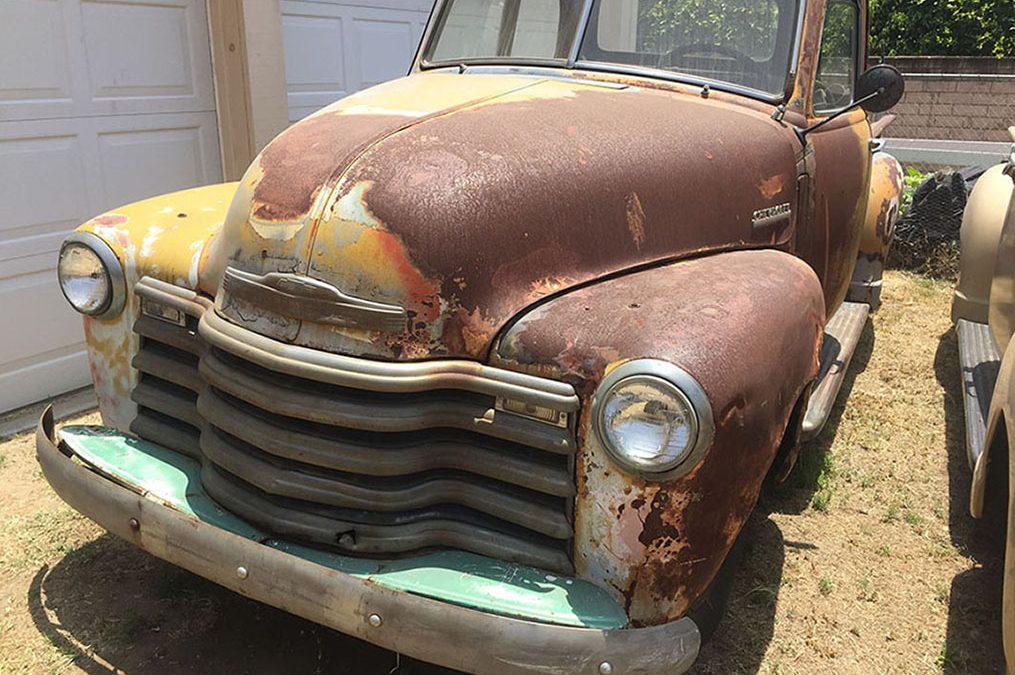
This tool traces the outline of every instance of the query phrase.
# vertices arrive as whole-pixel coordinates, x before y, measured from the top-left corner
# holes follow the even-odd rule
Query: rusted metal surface
[[[895,224],[900,214],[904,175],[901,165],[894,157],[883,152],[876,152],[873,157],[866,213],[860,239],[858,256],[850,285],[849,300],[853,302],[864,302],[875,308],[880,304],[882,274],[894,233]]]
[[[575,492],[572,465],[577,448],[573,425],[554,425],[495,409],[498,395],[560,408],[565,415],[579,408],[571,385],[471,362],[390,363],[370,362],[278,343],[235,326],[216,316],[207,298],[145,276],[134,288],[145,312],[133,327],[144,340],[132,363],[142,376],[131,395],[139,410],[130,428],[136,434],[199,460],[203,488],[230,511],[277,534],[360,555],[402,554],[432,547],[452,547],[565,574],[573,571],[569,548],[573,533],[571,507]],[[173,309],[189,317],[183,324],[160,317],[174,317]]]
[[[810,233],[817,240],[824,239],[823,251],[824,261],[819,260],[822,253],[820,247],[800,252],[818,271],[824,287],[826,309],[829,317],[837,310],[847,293],[857,256],[867,208],[867,199],[870,182],[871,155],[869,150],[870,134],[865,114],[862,110],[855,110],[808,136],[808,141],[814,149],[815,167],[811,182],[812,203]]]
[[[168,500],[166,483],[137,487],[117,476],[117,481],[70,458],[71,451],[57,441],[51,411],[41,420],[37,433],[38,456],[47,480],[62,499],[106,529],[154,555],[244,595],[397,652],[458,670],[509,675],[561,671],[584,675],[602,673],[605,662],[613,672],[675,675],[688,671],[697,655],[702,636],[689,617],[662,626],[646,628],[621,627],[614,607],[578,579],[548,578],[543,572],[460,554],[457,566],[433,556],[419,559],[424,570],[441,571],[477,589],[476,594],[461,593],[454,604],[444,599],[446,583],[398,583],[399,561],[375,564],[326,554],[270,539],[267,533],[243,525],[238,533],[225,528],[228,514],[218,514],[205,493],[192,490]],[[189,513],[178,506],[179,501],[199,507],[199,513]],[[168,466],[170,474],[181,474],[177,466]],[[391,578],[383,567],[395,568]]]
[[[620,270],[695,253],[738,246],[788,245],[792,218],[775,230],[752,227],[752,213],[795,201],[797,143],[791,131],[751,105],[739,105],[676,91],[630,86],[619,90],[585,82],[479,74],[418,74],[381,89],[376,106],[365,109],[347,100],[314,116],[307,132],[282,134],[251,170],[258,178],[245,213],[235,207],[219,244],[236,268],[252,273],[297,272],[326,282],[355,297],[405,307],[409,317],[403,331],[371,331],[271,315],[245,307],[246,326],[264,334],[315,348],[392,359],[418,359],[436,356],[484,357],[494,336],[510,318],[539,298]],[[284,209],[263,209],[257,193],[265,175],[290,172],[329,176],[324,185],[305,186],[301,181],[277,181],[302,194],[286,197]],[[388,96],[402,102],[420,99],[416,116],[374,113]],[[328,153],[300,151],[325,139],[349,145]],[[424,96],[435,88],[458,93],[457,97]],[[278,158],[298,156],[299,164],[270,164]],[[627,118],[639,121],[617,134],[617,123]],[[732,174],[753,177],[748,181],[729,181]],[[462,91],[472,92],[472,101],[462,100]]]
[[[699,381],[711,400],[716,427],[713,445],[696,469],[680,480],[651,482],[618,470],[588,428],[588,405],[580,425],[577,482],[575,563],[578,574],[612,589],[638,625],[664,622],[682,614],[709,584],[751,510],[804,384],[815,378],[824,314],[821,288],[812,270],[796,257],[774,251],[743,251],[695,259],[618,278],[569,293],[526,314],[500,339],[493,360],[496,364],[571,381],[587,400],[606,371],[632,358],[661,358],[681,366]]]
[[[206,452],[210,490],[252,520],[332,545],[347,519],[320,510],[366,504],[394,478],[436,470],[476,475],[462,486],[399,484],[396,503],[431,508],[436,493],[505,516],[484,481],[503,481],[515,492],[568,503],[505,519],[516,531],[534,524],[540,565],[570,570],[566,548],[573,515],[573,564],[578,576],[607,588],[637,626],[665,623],[683,615],[711,582],[754,505],[800,397],[815,377],[823,324],[847,293],[869,209],[879,245],[889,231],[891,167],[871,168],[870,125],[859,109],[810,134],[803,148],[792,126],[815,121],[811,100],[825,1],[808,0],[794,92],[784,118],[758,100],[630,75],[574,72],[572,77],[455,71],[419,73],[345,98],[286,130],[260,154],[239,184],[141,202],[86,223],[122,257],[130,287],[143,275],[196,292],[185,298],[205,319],[177,326],[154,282],[154,314],[142,317],[136,295],[116,322],[85,321],[104,419],[199,458]],[[620,471],[589,429],[589,399],[604,375],[621,363],[644,358],[664,359],[690,372],[708,394],[716,427],[713,444],[690,474],[655,482]],[[522,388],[571,422],[557,425],[510,413],[491,388],[516,390],[522,373],[552,384]],[[349,552],[371,554],[390,546],[394,527],[374,519],[360,544],[344,542]],[[434,545],[466,546],[468,530],[442,512]],[[335,474],[330,482],[296,481],[276,468],[301,463]],[[340,483],[353,489],[342,504],[307,510],[291,506],[333,492]],[[510,559],[511,540],[486,531],[474,540]],[[248,336],[207,347],[213,322]],[[435,378],[456,391],[420,404]],[[491,460],[507,445],[524,446],[499,465]],[[156,345],[140,354],[132,325]],[[371,366],[334,367],[336,358]]]

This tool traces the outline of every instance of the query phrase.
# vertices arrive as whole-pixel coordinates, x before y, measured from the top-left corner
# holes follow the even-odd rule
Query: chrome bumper
[[[380,586],[231,533],[158,502],[100,475],[74,459],[57,441],[51,409],[39,421],[36,439],[38,460],[49,483],[64,501],[114,534],[163,559],[243,595],[408,656],[452,668],[475,673],[684,673],[695,660],[700,644],[700,633],[689,617],[654,627],[608,630],[556,625],[495,615]]]

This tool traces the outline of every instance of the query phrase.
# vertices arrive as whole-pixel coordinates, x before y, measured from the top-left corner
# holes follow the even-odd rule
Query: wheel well
[[[784,481],[789,475],[796,463],[800,451],[802,426],[813,385],[813,381],[804,386],[792,410],[780,444],[766,478],[766,483],[778,483]]]

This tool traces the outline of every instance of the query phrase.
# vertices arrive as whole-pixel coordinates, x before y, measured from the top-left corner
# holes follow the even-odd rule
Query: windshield
[[[799,0],[594,0],[586,27],[579,25],[583,3],[579,0],[446,0],[423,58],[429,64],[483,62],[565,64],[577,35],[585,34],[577,56],[580,63],[655,69],[717,83],[723,82],[772,94],[781,94],[785,86],[795,43]]]

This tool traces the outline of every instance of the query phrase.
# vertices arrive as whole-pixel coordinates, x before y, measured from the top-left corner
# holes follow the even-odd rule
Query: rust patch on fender
[[[646,626],[680,617],[708,586],[756,502],[762,481],[773,461],[792,410],[805,386],[816,374],[824,314],[822,291],[815,274],[804,262],[788,254],[770,250],[722,253],[623,276],[562,295],[518,319],[498,341],[492,364],[569,381],[584,400],[575,470],[579,487],[576,502],[575,564],[579,574],[609,589],[627,607],[633,623]],[[610,457],[589,428],[589,401],[598,383],[610,369],[632,358],[657,358],[677,364],[693,375],[709,395],[716,427],[713,444],[699,464],[681,478],[654,482],[625,472]]]
[[[629,231],[636,247],[640,250],[645,237],[645,226],[644,228],[645,214],[637,194],[633,192],[626,196],[625,200],[626,206],[626,214]]]

